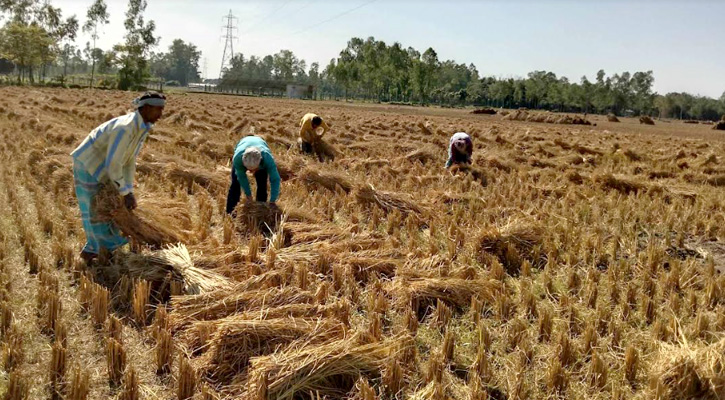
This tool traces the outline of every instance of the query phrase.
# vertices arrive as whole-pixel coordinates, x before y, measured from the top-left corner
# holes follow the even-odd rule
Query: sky
[[[655,78],[654,88],[658,93],[682,92],[718,98],[725,92],[725,1],[711,0],[680,1],[668,0],[584,0],[514,1],[352,0],[270,0],[266,1],[188,0],[149,0],[145,16],[156,23],[156,35],[162,37],[156,51],[165,50],[176,37],[192,43],[202,51],[201,72],[207,78],[218,78],[224,45],[224,16],[231,11],[237,18],[237,38],[233,43],[234,52],[263,57],[283,49],[290,50],[309,64],[319,62],[322,70],[344,48],[351,37],[372,37],[390,44],[398,41],[405,47],[411,46],[422,52],[430,46],[437,51],[440,60],[452,59],[459,63],[474,63],[482,76],[521,77],[534,70],[548,70],[577,82],[585,75],[593,81],[601,68],[608,74],[653,70]],[[98,46],[105,49],[123,41],[124,31],[123,23],[127,2],[122,0],[106,0],[111,22],[103,28]],[[52,0],[52,4],[63,9],[64,16],[77,15],[82,24],[92,0]],[[81,33],[77,42],[82,48],[91,37]]]

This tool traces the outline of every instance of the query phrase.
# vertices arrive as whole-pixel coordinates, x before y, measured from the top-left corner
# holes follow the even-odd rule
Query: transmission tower
[[[231,9],[228,15],[222,18],[226,21],[222,28],[225,29],[225,34],[223,37],[225,41],[224,49],[220,69],[219,79],[221,79],[225,68],[230,65],[234,56],[233,47],[233,41],[239,38],[235,35],[238,30],[236,25],[237,17],[233,16]]]

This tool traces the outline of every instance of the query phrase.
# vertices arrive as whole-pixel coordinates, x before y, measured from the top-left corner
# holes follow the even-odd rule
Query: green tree
[[[158,43],[158,39],[154,36],[155,26],[154,21],[145,22],[143,14],[147,6],[147,0],[129,0],[129,4],[124,25],[126,29],[125,43],[114,46],[114,50],[118,55],[118,62],[120,67],[118,73],[119,80],[118,84],[118,88],[122,90],[134,89],[142,86],[148,75],[148,59],[151,48]]]
[[[196,46],[190,43],[186,43],[180,39],[175,39],[169,47],[169,51],[165,56],[168,67],[168,72],[163,76],[167,80],[171,80],[178,81],[182,86],[186,86],[190,82],[195,82],[200,79],[199,64],[201,53]]]
[[[109,15],[106,4],[103,0],[95,0],[93,4],[89,8],[86,15],[87,19],[83,27],[83,32],[90,33],[93,40],[93,47],[89,54],[93,55],[97,47],[96,42],[99,37],[98,30],[99,25],[105,25],[109,23]],[[91,69],[91,77],[90,86],[93,87],[94,76],[95,72],[96,64],[99,60],[95,57],[91,57],[92,64]]]
[[[0,56],[11,61],[17,66],[18,72],[18,83],[26,76],[33,82],[32,68],[40,65],[48,59],[43,56],[51,52],[47,49],[52,46],[54,41],[47,31],[37,24],[31,24],[27,25],[21,22],[10,22],[0,29]]]

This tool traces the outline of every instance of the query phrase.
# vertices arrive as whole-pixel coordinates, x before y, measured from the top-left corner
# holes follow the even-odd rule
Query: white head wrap
[[[153,106],[164,107],[165,105],[166,100],[162,98],[157,98],[153,97],[151,98],[147,98],[142,100],[141,97],[139,97],[133,100],[133,104],[136,109],[139,109],[144,106],[147,105]]]
[[[258,147],[252,146],[245,149],[245,150],[242,156],[243,165],[244,165],[246,169],[251,170],[259,168],[262,157],[261,151]]]

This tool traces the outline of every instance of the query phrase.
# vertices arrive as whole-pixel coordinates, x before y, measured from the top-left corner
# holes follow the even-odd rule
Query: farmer
[[[101,249],[113,250],[124,245],[128,242],[111,223],[97,221],[95,211],[92,206],[94,196],[98,193],[102,183],[111,183],[117,188],[127,209],[132,210],[138,205],[133,193],[133,185],[136,166],[136,158],[152,126],[162,115],[166,99],[164,95],[156,92],[147,92],[133,101],[135,112],[109,120],[92,131],[85,139],[71,154],[74,160],[73,165],[74,185],[87,242],[81,252],[81,258],[88,263],[98,256]]]
[[[448,150],[448,159],[445,165],[445,168],[449,168],[453,165],[464,164],[471,164],[471,158],[473,150],[473,145],[470,136],[464,132],[458,132],[451,137]]]
[[[237,144],[232,161],[231,183],[228,194],[226,212],[231,215],[241,198],[241,190],[243,190],[248,200],[252,200],[250,185],[246,174],[247,170],[255,177],[257,187],[255,200],[263,202],[267,201],[267,179],[271,185],[270,204],[275,204],[280,194],[280,176],[275,161],[267,144],[260,136],[247,136]]]
[[[314,146],[330,128],[317,114],[309,113],[303,116],[300,123],[300,129],[298,141],[302,152],[310,154],[314,154]],[[318,133],[318,128],[322,128],[321,132]]]

